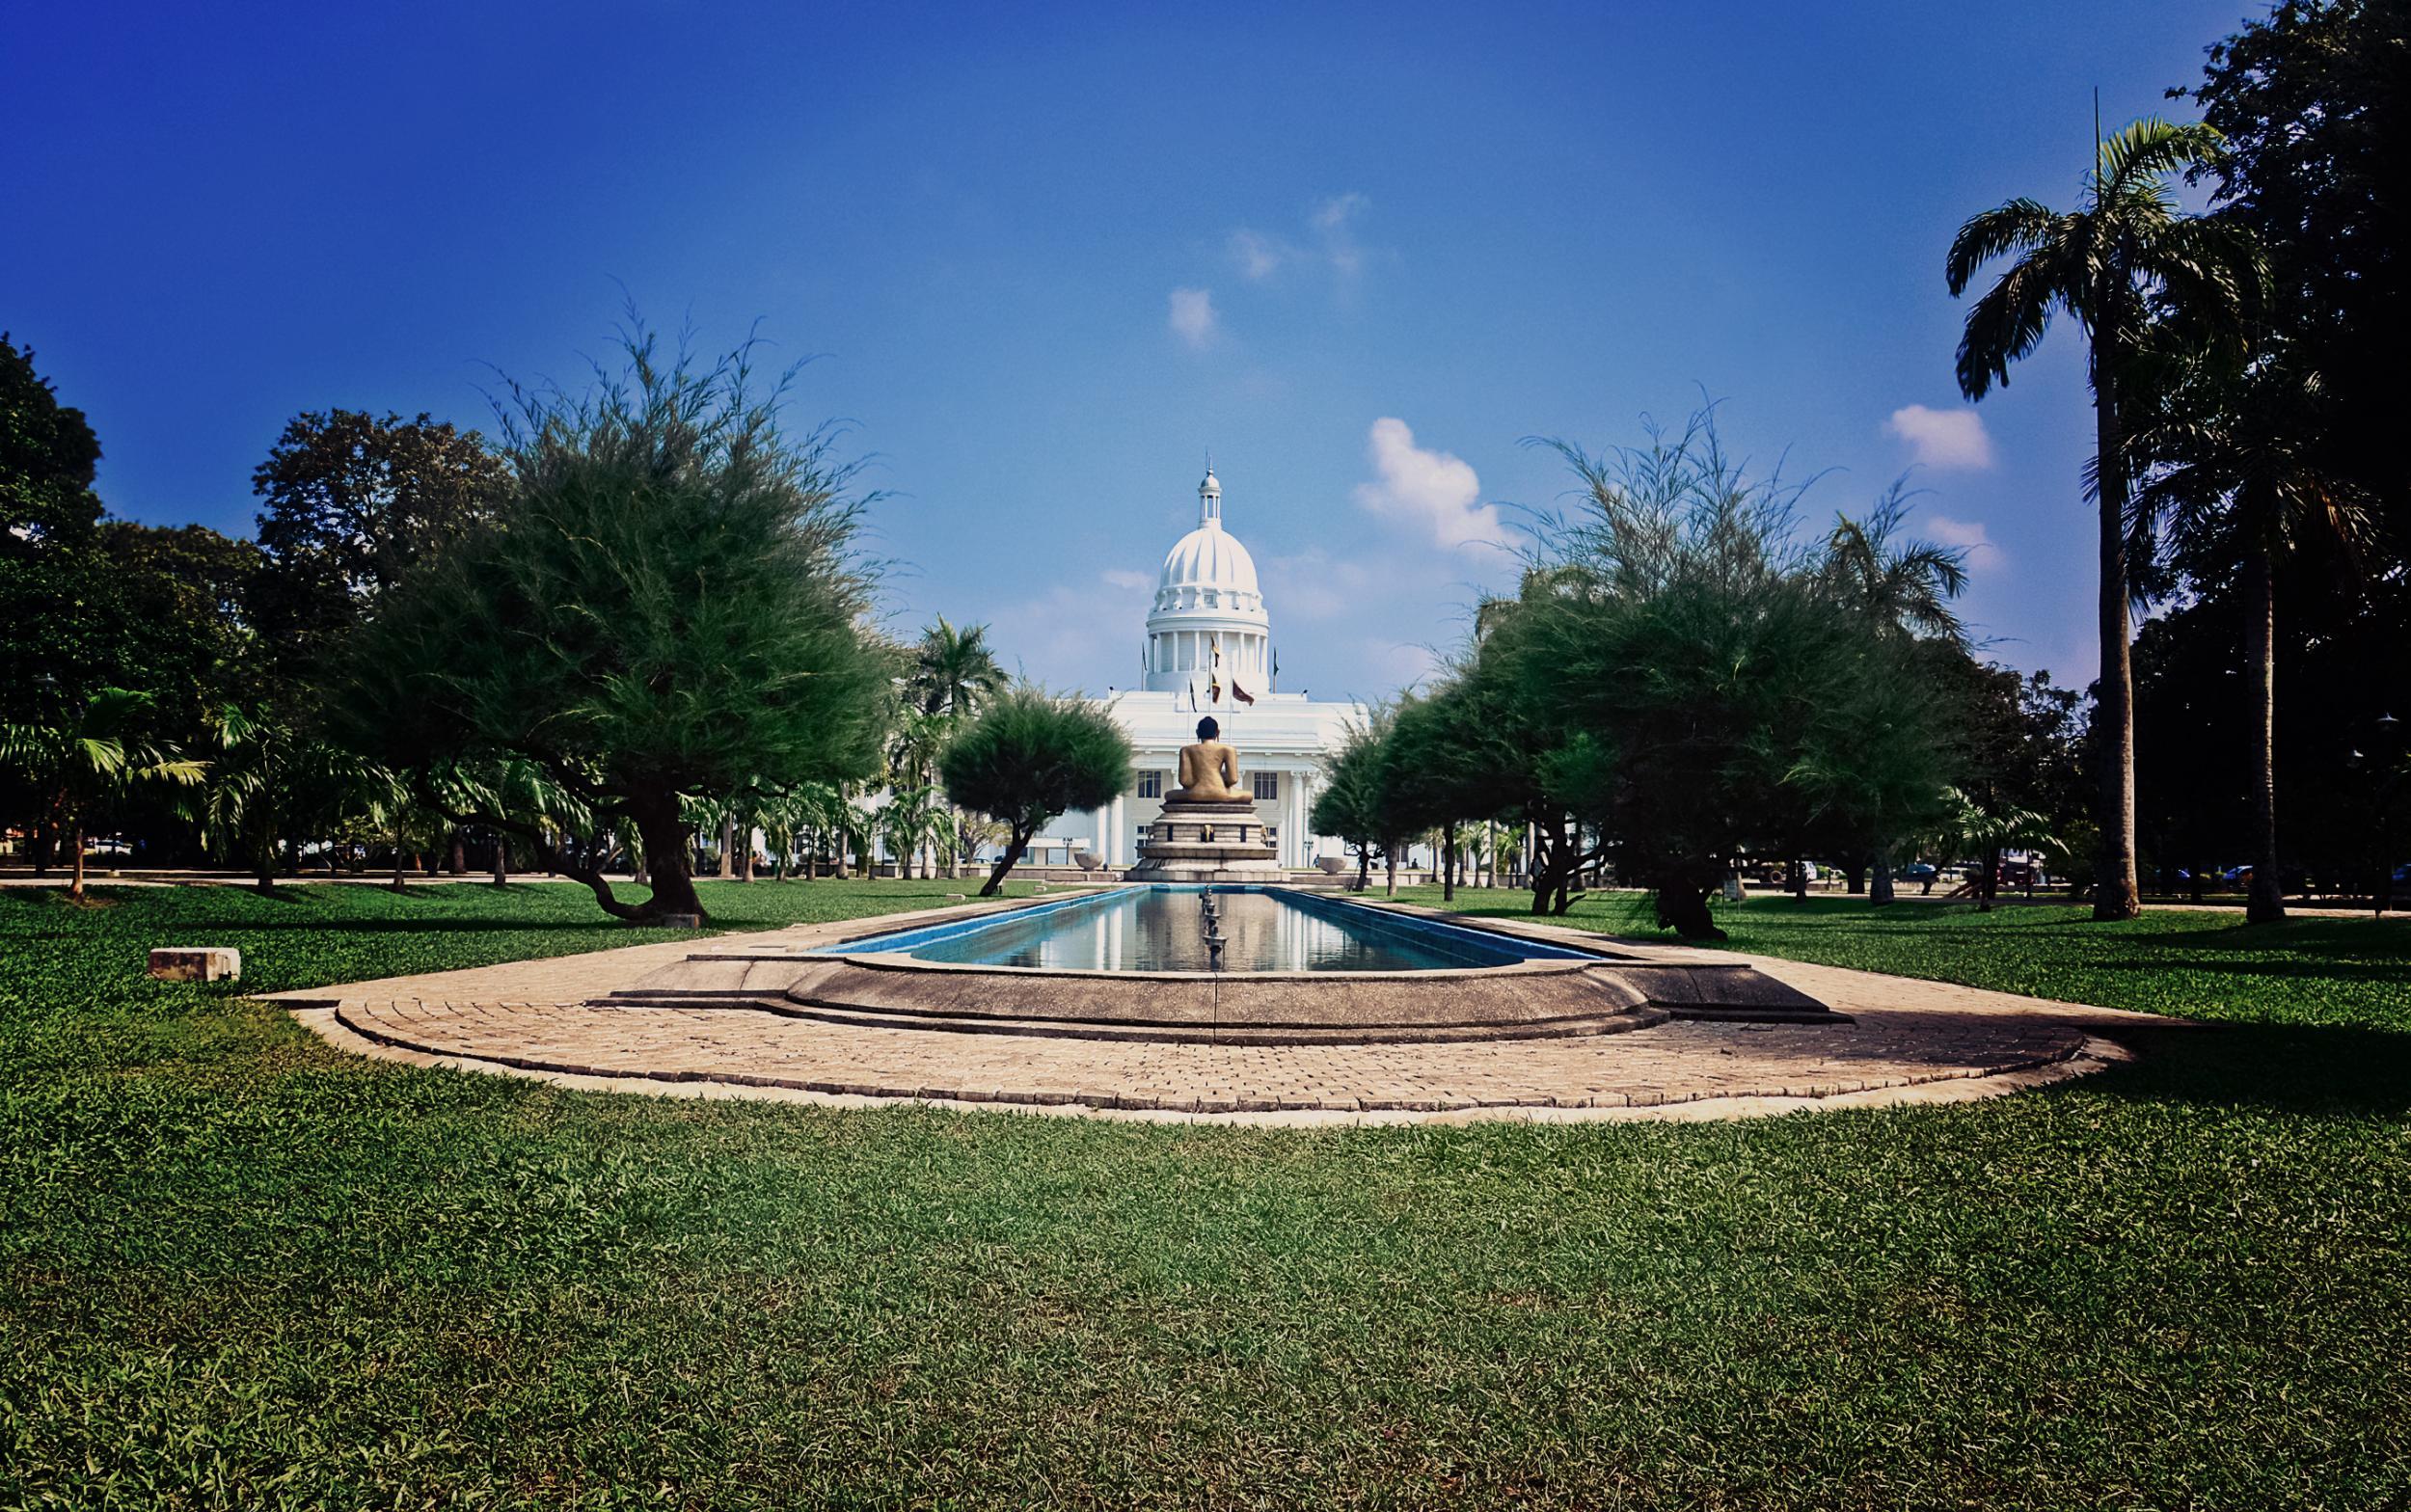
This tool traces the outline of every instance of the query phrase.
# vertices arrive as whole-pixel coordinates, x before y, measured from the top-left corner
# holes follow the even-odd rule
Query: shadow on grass
[[[2397,1119],[2411,1115],[2411,1035],[2342,1027],[2231,1023],[2206,1024],[2123,1025],[2114,1037],[2140,1056],[2137,1062],[2072,1085],[2124,1100],[2258,1109],[2308,1116],[2370,1116]]]

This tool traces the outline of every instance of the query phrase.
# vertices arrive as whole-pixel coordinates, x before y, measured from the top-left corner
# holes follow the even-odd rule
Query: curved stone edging
[[[1233,1088],[1226,1095],[1171,1089],[1154,1092],[1044,1085],[1041,1074],[1016,1087],[994,1080],[856,1077],[699,1066],[613,1066],[608,1056],[565,1054],[541,1038],[522,1047],[476,1049],[459,1029],[464,1022],[532,1017],[539,1027],[596,1022],[605,1015],[689,1014],[689,1010],[605,1009],[568,1005],[346,1005],[295,1011],[299,1018],[334,1044],[385,1059],[521,1076],[592,1090],[764,1098],[853,1107],[896,1106],[909,1101],[947,1107],[1240,1122],[1408,1121],[1476,1119],[1737,1118],[1815,1108],[1865,1107],[1968,1100],[2067,1079],[2129,1057],[2113,1042],[2089,1034],[1979,1066],[1888,1066],[1866,1075],[1836,1074],[1829,1084],[1673,1086],[1592,1093],[1537,1087],[1506,1095],[1316,1096]],[[737,1016],[724,1009],[707,1011],[716,1021]],[[913,1031],[908,1038],[926,1043],[932,1035]]]

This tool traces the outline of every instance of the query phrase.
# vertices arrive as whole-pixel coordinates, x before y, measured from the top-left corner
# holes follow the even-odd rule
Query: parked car
[[[1914,862],[1901,868],[1896,875],[1899,879],[1910,881],[1923,881],[1936,878],[1939,875],[1937,867],[1930,863]]]

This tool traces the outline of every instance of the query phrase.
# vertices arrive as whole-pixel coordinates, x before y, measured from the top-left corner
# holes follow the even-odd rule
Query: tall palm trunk
[[[2257,542],[2246,560],[2247,617],[2246,635],[2257,718],[2253,736],[2253,779],[2255,864],[2248,887],[2247,923],[2274,923],[2286,918],[2278,858],[2274,779],[2274,730],[2273,569],[2266,543]]]
[[[2112,309],[2095,336],[2092,372],[2097,413],[2097,468],[2099,515],[2099,669],[2095,755],[2101,765],[2099,875],[2093,918],[2101,921],[2136,918],[2140,913],[2136,847],[2135,731],[2130,651],[2129,580],[2126,525],[2127,482],[2116,380],[2124,355],[2117,347],[2118,317]]]
[[[80,811],[74,815],[69,826],[72,854],[72,878],[69,892],[70,899],[83,900],[86,890],[86,838],[83,817]]]

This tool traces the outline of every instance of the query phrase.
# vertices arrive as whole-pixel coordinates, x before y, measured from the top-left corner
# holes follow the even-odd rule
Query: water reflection
[[[1032,916],[1011,916],[953,937],[926,943],[909,952],[918,958],[943,962],[1097,970],[1160,971],[1211,969],[1200,888],[1127,888]],[[1333,901],[1287,892],[1214,889],[1225,944],[1222,966],[1227,971],[1354,971],[1439,969],[1500,965],[1529,958],[1510,941],[1460,937]]]

